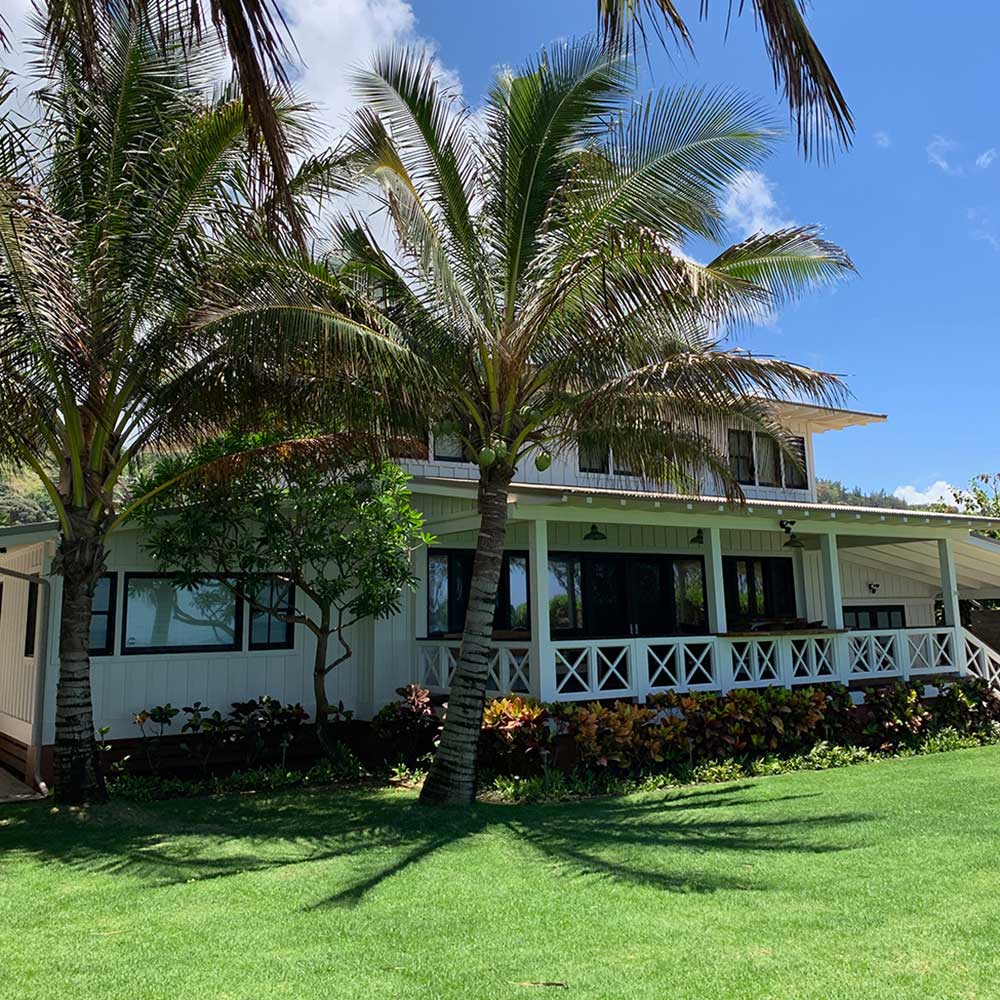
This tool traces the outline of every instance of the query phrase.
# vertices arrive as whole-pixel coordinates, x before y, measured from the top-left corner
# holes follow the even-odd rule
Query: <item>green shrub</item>
[[[928,702],[936,727],[952,729],[960,733],[985,733],[995,731],[1000,725],[1000,696],[984,679],[972,675],[959,678],[934,678],[931,682],[938,690],[938,695]]]
[[[691,775],[694,783],[720,783],[740,780],[748,776],[748,771],[745,765],[734,759],[728,759],[719,761],[709,761],[696,765],[692,770]]]
[[[861,721],[861,732],[867,745],[876,749],[890,751],[915,744],[930,731],[932,716],[923,699],[924,683],[894,681],[887,684],[870,687],[865,690],[864,702],[857,713]]]
[[[389,763],[404,763],[413,767],[417,760],[432,750],[441,728],[441,722],[427,689],[413,684],[397,689],[399,699],[384,706],[376,715],[372,724],[375,734],[380,742],[384,760]]]
[[[533,699],[512,695],[505,698],[494,699],[486,704],[484,711],[481,761],[485,768],[507,774],[516,771],[522,774],[538,773],[544,768],[551,752],[557,727],[549,710]]]

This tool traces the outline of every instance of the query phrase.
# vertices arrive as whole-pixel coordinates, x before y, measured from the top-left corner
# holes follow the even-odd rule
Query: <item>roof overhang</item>
[[[822,433],[829,430],[838,430],[854,426],[862,426],[874,423],[881,423],[887,421],[887,415],[862,411],[858,411],[790,401],[775,401],[776,414],[784,421],[806,421],[815,433]]]

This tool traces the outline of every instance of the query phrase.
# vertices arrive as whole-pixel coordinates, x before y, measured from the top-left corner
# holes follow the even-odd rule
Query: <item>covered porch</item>
[[[961,627],[959,604],[962,588],[981,597],[992,587],[1000,597],[1000,548],[990,541],[969,556],[970,528],[992,526],[992,522],[960,516],[760,501],[741,506],[719,498],[690,498],[611,491],[515,487],[509,509],[508,565],[517,569],[503,584],[490,676],[490,692],[530,694],[544,701],[644,698],[661,691],[726,691],[734,688],[838,682],[849,685],[971,671],[995,682],[1000,673],[1000,656]],[[474,543],[475,515],[459,514],[430,525],[440,545],[420,556],[415,673],[419,682],[436,691],[446,691],[460,647],[458,635],[443,624],[433,591],[441,589],[440,551],[458,552]],[[890,593],[878,598],[879,580],[907,576],[924,596],[905,612]],[[841,575],[845,566],[871,577],[869,596],[845,596]]]

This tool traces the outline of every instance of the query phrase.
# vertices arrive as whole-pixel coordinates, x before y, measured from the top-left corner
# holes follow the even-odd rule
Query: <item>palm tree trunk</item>
[[[56,773],[55,797],[60,803],[75,804],[106,800],[107,792],[98,764],[98,756],[93,718],[89,650],[89,641],[94,587],[104,570],[106,553],[99,526],[90,519],[85,510],[69,509],[68,514],[71,531],[61,537],[55,567],[63,580],[59,648],[60,665],[56,704],[56,737],[55,741]]]
[[[497,592],[506,533],[509,478],[485,479],[480,483],[479,500],[480,525],[470,588],[470,595],[459,656],[450,690],[446,717],[439,745],[420,796],[420,802],[432,804],[467,804],[473,801],[476,788],[476,770],[489,665]]]

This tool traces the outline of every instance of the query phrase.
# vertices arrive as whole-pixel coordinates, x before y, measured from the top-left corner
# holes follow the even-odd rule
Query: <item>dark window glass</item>
[[[599,637],[614,637],[628,634],[628,593],[626,587],[625,562],[618,557],[587,557],[584,563],[584,624],[588,635]]]
[[[550,627],[553,632],[580,632],[583,627],[582,572],[580,556],[571,555],[559,555],[549,557],[549,611]]]
[[[781,486],[781,453],[777,441],[768,435],[757,433],[756,438],[756,469],[758,485],[776,487]]]
[[[230,589],[220,579],[206,579],[189,589],[177,587],[171,577],[151,574],[126,574],[122,650],[122,654],[238,650],[242,647],[241,625],[242,617],[240,603]]]
[[[593,445],[582,441],[579,446],[579,472],[606,474],[609,472],[609,450],[605,447]]]
[[[28,583],[28,592],[25,635],[24,656],[31,657],[35,655],[38,609],[39,584],[35,580]]]
[[[727,557],[722,561],[728,621],[735,624],[752,622],[757,619],[790,619],[796,616],[794,573],[791,558],[757,558]]]
[[[469,550],[438,550],[428,553],[428,635],[459,634],[463,629],[468,604],[474,553]],[[504,554],[498,588],[494,625],[494,631],[525,631],[531,628],[528,589],[528,566],[526,554]]]
[[[753,452],[753,436],[750,431],[736,430],[729,430],[728,435],[728,447],[731,472],[738,483],[748,485],[756,484]]]
[[[704,567],[701,559],[690,559],[678,558],[673,560],[673,578],[676,630],[683,632],[696,632],[704,630],[707,624],[705,597]]]
[[[449,435],[434,435],[434,458],[439,461],[458,462],[467,462],[463,443],[460,436],[456,434]]]
[[[791,489],[808,489],[808,479],[807,475],[805,439],[801,437],[795,437],[790,440],[793,451],[799,459],[799,466],[786,455],[782,455],[785,487]]]
[[[93,597],[89,643],[89,655],[112,655],[114,646],[114,641],[117,581],[117,574],[106,574],[97,581]]]
[[[428,556],[428,634],[442,634],[449,631],[449,605],[448,601],[449,591],[449,554],[444,552],[430,552]]]
[[[843,611],[845,628],[865,631],[880,629],[901,629],[906,627],[905,605],[886,605],[884,606],[862,606],[844,607]]]
[[[508,585],[509,629],[530,631],[530,617],[528,581],[528,563],[527,556],[521,555],[510,555],[508,559],[508,571],[507,575]]]
[[[249,650],[271,649],[291,649],[294,645],[294,625],[266,612],[252,609],[250,619],[250,629]],[[294,585],[275,577],[263,585],[258,592],[257,599],[261,605],[288,614],[294,612]]]

